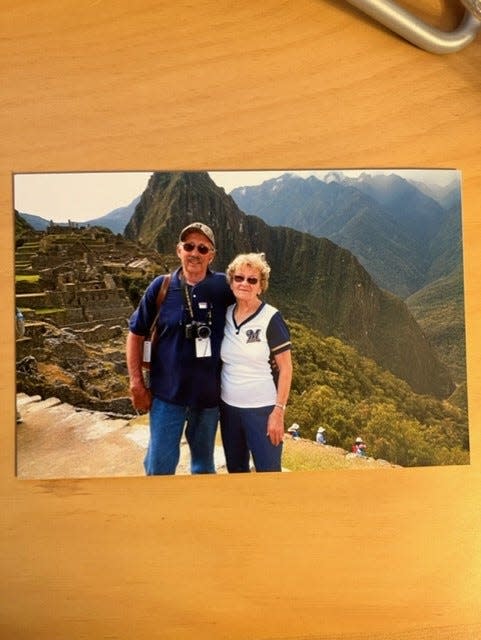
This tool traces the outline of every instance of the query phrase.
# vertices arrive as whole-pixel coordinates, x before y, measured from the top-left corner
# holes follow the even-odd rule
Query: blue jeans
[[[229,473],[250,472],[249,462],[251,452],[256,472],[281,471],[281,459],[283,447],[282,443],[276,446],[272,444],[267,434],[267,420],[274,406],[268,406],[256,408],[240,408],[231,406],[221,401],[220,410],[221,432],[227,467]]]
[[[191,474],[198,474],[215,473],[214,456],[215,438],[219,415],[218,408],[192,409],[188,407],[171,404],[154,397],[150,411],[150,439],[144,463],[146,475],[174,475],[179,461],[181,437],[186,423],[186,439],[190,448],[191,458]]]

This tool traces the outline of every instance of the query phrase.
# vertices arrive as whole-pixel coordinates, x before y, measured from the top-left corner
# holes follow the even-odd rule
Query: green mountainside
[[[415,394],[407,384],[381,368],[373,361],[362,356],[351,347],[332,337],[326,337],[295,322],[289,322],[293,346],[294,374],[291,394],[286,416],[287,423],[298,422],[303,438],[315,439],[317,428],[325,427],[328,444],[348,450],[357,436],[361,436],[367,445],[368,455],[404,466],[459,464],[469,464],[469,442],[467,416],[465,410],[448,401],[437,400],[431,397]]]
[[[440,355],[440,359],[449,367],[456,381],[462,382],[466,380],[465,317],[464,311],[463,276],[461,268],[457,267],[450,275],[439,279],[409,297],[406,302],[411,312],[424,331],[430,342],[437,350]]]

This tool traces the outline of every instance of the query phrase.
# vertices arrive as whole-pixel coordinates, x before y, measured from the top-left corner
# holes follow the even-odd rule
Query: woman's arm
[[[275,355],[275,361],[279,371],[277,389],[277,394],[276,405],[270,415],[268,421],[267,430],[267,434],[271,441],[276,446],[282,442],[284,437],[284,416],[285,406],[288,400],[292,378],[292,363],[291,350],[289,349]]]

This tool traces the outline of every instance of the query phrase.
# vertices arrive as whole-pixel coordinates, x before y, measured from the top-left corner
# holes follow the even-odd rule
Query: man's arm
[[[149,411],[151,404],[151,392],[146,388],[142,371],[144,337],[133,333],[129,330],[126,346],[126,358],[130,384],[130,392],[134,408],[141,411]]]

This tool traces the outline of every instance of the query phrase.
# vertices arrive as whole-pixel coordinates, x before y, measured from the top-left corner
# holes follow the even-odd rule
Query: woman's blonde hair
[[[253,269],[258,269],[260,276],[260,280],[261,292],[263,293],[268,289],[269,277],[271,269],[266,261],[264,253],[247,253],[245,254],[238,254],[231,262],[227,268],[226,273],[229,284],[231,284],[236,270],[242,267],[247,266]]]

